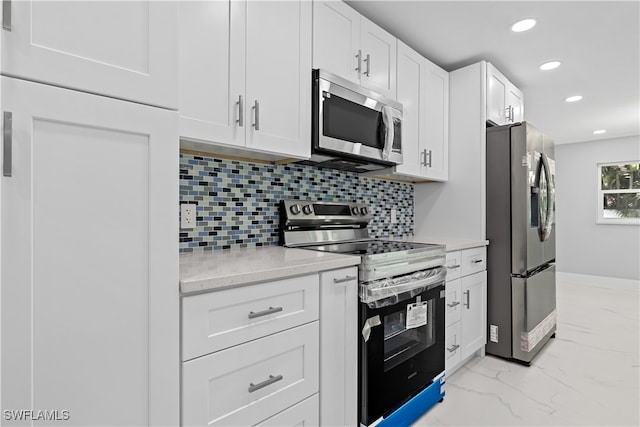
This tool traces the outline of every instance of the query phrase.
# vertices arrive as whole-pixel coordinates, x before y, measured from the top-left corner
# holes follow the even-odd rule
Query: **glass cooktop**
[[[415,251],[419,250],[421,251],[441,246],[439,245],[420,243],[382,240],[369,240],[367,241],[353,242],[335,243],[313,246],[308,246],[304,249],[308,249],[336,253],[352,255],[375,255],[385,253],[405,251]]]

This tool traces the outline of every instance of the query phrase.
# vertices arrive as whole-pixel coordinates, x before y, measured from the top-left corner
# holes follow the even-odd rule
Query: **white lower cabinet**
[[[254,425],[295,404],[300,400],[317,393],[319,386],[318,368],[319,364],[319,334],[318,321],[307,324],[189,361],[183,364],[183,391],[182,395],[183,425],[190,426],[243,426]]]
[[[357,322],[358,300],[357,267],[349,267],[182,297],[182,426],[244,426],[253,425],[276,426],[349,426],[357,424]]]
[[[447,261],[448,273],[446,285],[446,310],[445,315],[446,331],[445,335],[446,345],[445,369],[448,376],[465,363],[475,354],[484,355],[484,346],[486,342],[486,248],[480,247],[451,252],[447,253]]]

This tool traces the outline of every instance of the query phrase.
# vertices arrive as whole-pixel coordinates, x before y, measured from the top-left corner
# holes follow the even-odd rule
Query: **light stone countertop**
[[[233,249],[229,250],[183,253],[179,255],[180,263],[180,290],[182,294],[220,289],[226,287],[279,279],[292,276],[315,273],[321,271],[360,265],[360,256],[355,256],[327,253],[311,250],[287,248],[280,246],[267,246],[265,247]]]

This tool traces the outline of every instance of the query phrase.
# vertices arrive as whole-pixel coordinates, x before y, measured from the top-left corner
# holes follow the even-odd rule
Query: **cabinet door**
[[[360,74],[358,70],[358,52],[360,48],[360,14],[342,1],[313,1],[313,68],[320,68],[356,83],[360,82]]]
[[[177,78],[177,26],[177,4],[173,2],[148,1],[15,1],[8,3],[11,7],[4,13],[10,13],[11,29],[2,29],[2,70],[3,74],[133,101],[175,109],[178,103]]]
[[[449,142],[448,133],[449,125],[448,120],[449,114],[449,73],[427,60],[425,60],[426,71],[425,76],[426,99],[425,124],[423,175],[431,180],[444,181],[448,180],[448,154]]]
[[[396,99],[396,83],[397,39],[395,37],[364,17],[361,17],[361,48],[363,57],[362,62],[361,85],[394,100]]]
[[[425,135],[425,121],[426,117],[425,106],[425,59],[412,49],[402,42],[398,40],[397,65],[397,99],[403,106],[402,133],[403,163],[395,168],[397,173],[421,178],[424,160],[423,143]]]
[[[335,426],[346,426],[357,425],[357,411],[358,335],[357,331],[358,295],[357,268],[354,267],[320,273],[320,378],[320,425]]]
[[[246,2],[228,1],[180,1],[179,6],[180,25],[179,40],[179,51],[180,137],[192,140],[213,142],[244,147],[246,122],[244,115],[245,95],[245,48]]]
[[[306,158],[310,157],[311,113],[311,2],[304,0],[295,1],[248,1],[247,6],[247,49],[245,118],[247,129],[246,146],[254,150],[271,153],[283,154],[291,157]]]
[[[486,343],[486,270],[472,275],[461,278],[462,300],[461,327],[461,360],[463,360],[476,351],[482,348]]]
[[[510,113],[510,123],[520,122],[524,120],[524,106],[523,95],[521,91],[512,84],[510,82],[507,89],[506,97],[507,95],[506,104],[511,110]]]
[[[177,113],[2,76],[2,111],[12,113],[12,120],[3,120],[4,130],[12,128],[11,176],[2,176],[1,249],[2,409],[67,409],[71,415],[67,425],[176,425],[179,421],[179,317],[178,308],[177,181],[171,172],[178,169]]]
[[[497,125],[501,125],[506,124],[506,107],[505,103],[508,83],[505,77],[492,65],[488,63],[487,66],[487,107],[487,120],[492,122]]]

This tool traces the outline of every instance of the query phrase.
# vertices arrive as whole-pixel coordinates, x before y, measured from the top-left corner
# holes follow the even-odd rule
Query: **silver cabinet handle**
[[[283,307],[269,307],[269,309],[258,312],[254,312],[252,311],[248,314],[248,318],[251,319],[264,316],[282,311],[283,311]]]
[[[338,284],[347,282],[352,281],[357,279],[357,277],[355,276],[347,276],[345,277],[340,279],[336,278],[333,279],[334,284]]]
[[[252,126],[253,126],[256,131],[260,131],[259,114],[259,104],[258,100],[254,100],[254,105],[252,108],[254,111],[254,122]]]
[[[457,306],[461,304],[459,303],[461,302],[457,301],[456,302],[448,304],[447,305],[447,306],[452,308]]]
[[[480,263],[484,261],[481,259],[476,259],[472,260],[473,261],[471,262],[475,264]]]
[[[3,114],[3,176],[8,177],[12,177],[12,112],[5,111]]]
[[[371,64],[370,58],[370,54],[367,54],[365,59],[364,60],[367,64],[366,72],[362,73],[368,77],[370,76],[370,62]]]
[[[453,265],[447,266],[448,269],[456,269],[461,267],[461,265],[460,264],[457,264]]]
[[[453,352],[457,350],[460,346],[461,345],[456,344],[452,346],[447,348],[447,349],[449,352]]]
[[[506,106],[508,107],[505,107],[505,120],[508,121],[510,120],[510,106]]]
[[[268,379],[258,384],[256,384],[250,383],[248,390],[249,393],[252,393],[258,390],[275,383],[283,379],[283,375],[280,375],[275,376],[271,375],[270,374]]]
[[[470,310],[470,290],[468,290],[464,292],[464,293],[466,297],[466,303],[464,304],[468,310],[469,308]]]
[[[2,9],[3,16],[2,21],[2,26],[4,30],[11,31],[12,29],[12,16],[11,9],[12,7],[11,0],[3,0]]]
[[[238,106],[238,119],[235,121],[238,123],[239,127],[243,127],[244,123],[244,115],[243,96],[239,94],[238,102],[236,103]]]
[[[357,66],[355,69],[360,75],[362,68],[362,54],[361,50],[358,50],[358,52],[356,55],[357,61],[358,59]]]

